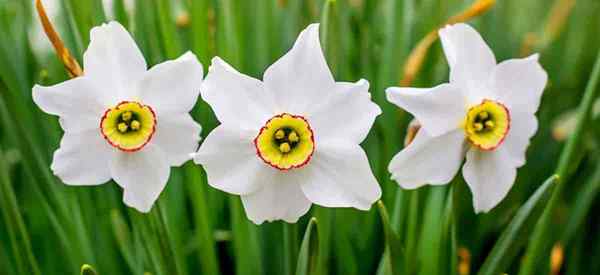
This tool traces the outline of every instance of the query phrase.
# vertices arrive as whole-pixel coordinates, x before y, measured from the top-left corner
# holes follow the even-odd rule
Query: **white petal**
[[[532,114],[536,112],[539,106],[542,94],[544,90],[548,78],[547,74],[538,62],[538,55],[536,54],[529,57],[521,59],[513,59],[502,62],[495,68],[491,76],[491,86],[497,95],[499,100],[503,103],[513,112],[517,111]]]
[[[330,93],[335,87],[335,82],[327,64],[320,45],[319,36],[319,24],[311,24],[304,30],[299,35],[292,49],[268,68],[264,75],[264,81],[266,89],[277,96],[277,103],[281,106],[282,110],[295,114],[304,115],[304,111],[320,100],[324,94]]]
[[[145,60],[137,45],[131,36],[124,27],[115,21],[93,28],[90,33],[90,44],[83,57],[84,67],[84,74],[94,80],[99,86],[103,87],[106,94],[113,95],[115,100],[119,99],[123,100],[127,99],[131,99],[136,96],[133,85],[140,80],[147,68]],[[119,102],[114,102],[111,104],[116,104]]]
[[[336,89],[329,93],[323,95],[324,99],[314,103],[316,106],[307,116],[308,119],[317,139],[318,144],[321,139],[334,138],[343,138],[357,144],[362,142],[369,132],[376,118],[381,112],[380,107],[371,101],[371,97],[368,91],[369,87],[369,83],[365,80],[361,80],[355,83],[348,83],[342,82],[336,83]]]
[[[255,137],[255,133],[241,130],[222,124],[212,131],[203,142],[199,150],[194,156],[195,163],[202,165],[206,171],[209,185],[223,191],[234,194],[246,194],[251,193],[261,188],[265,181],[264,177],[269,175],[269,171],[274,170],[262,161],[257,155],[253,140]]]
[[[511,162],[508,154],[501,146],[493,151],[481,151],[476,149],[472,149],[467,152],[466,162],[463,168],[463,176],[472,193],[474,208],[476,213],[487,212],[496,206],[507,194],[515,181],[516,175],[516,168]]]
[[[353,207],[362,210],[368,210],[374,202],[378,200],[381,196],[381,189],[370,168],[367,156],[361,147],[358,145],[339,140],[333,140],[327,143],[319,143],[317,149],[313,157],[306,167],[300,169],[295,176],[301,184],[301,188],[308,199],[314,203],[328,207]]]
[[[467,24],[460,23],[442,28],[439,32],[440,37],[445,54],[450,67],[450,83],[456,84],[472,93],[479,93],[487,91],[483,86],[487,81],[491,72],[496,64],[496,60],[493,53],[477,31]]]
[[[506,151],[510,156],[515,167],[519,167],[525,164],[526,158],[526,151],[531,139],[535,134],[538,128],[538,124],[537,119],[534,114],[526,113],[511,113],[511,119],[509,132],[500,147],[504,147]]]
[[[110,159],[114,150],[102,137],[98,129],[84,131],[79,133],[65,132],[59,147],[54,154],[51,168],[54,174],[60,178],[65,184],[72,185],[98,185],[106,182],[111,179],[111,174],[109,168]]]
[[[311,203],[305,196],[300,187],[299,183],[295,181],[293,177],[288,177],[283,173],[271,168],[271,178],[265,179],[265,183],[263,188],[252,193],[241,196],[242,201],[248,218],[256,224],[260,224],[266,221],[283,220],[290,223],[294,223],[310,209]]]
[[[60,116],[61,125],[65,131],[78,132],[93,129],[97,129],[102,115],[109,107],[105,99],[102,94],[87,77],[83,76],[63,82],[53,86],[45,87],[37,85],[33,87],[32,94],[33,100],[44,112],[55,115]]]
[[[145,73],[138,87],[139,91],[139,95],[143,103],[152,107],[158,115],[187,113],[192,110],[197,100],[202,82],[203,74],[203,68],[193,53],[188,52],[177,59],[164,62],[153,67]]]
[[[123,199],[125,204],[138,210],[145,213],[149,212],[155,202],[166,185],[170,172],[170,167],[163,152],[156,146],[152,144],[148,144],[142,150],[131,153],[119,151],[114,154],[111,163],[110,168],[114,181],[124,189]]]
[[[451,181],[459,169],[463,159],[466,148],[466,143],[464,133],[460,130],[453,131],[437,137],[433,137],[423,129],[418,131],[414,140],[393,158],[388,168],[394,180],[403,188],[408,189],[412,189],[420,187],[427,184],[436,185],[441,185],[446,184]]]
[[[210,104],[219,121],[231,125],[236,125],[240,128],[256,130],[263,126],[276,112],[274,100],[274,95],[265,90],[261,81],[242,74],[237,71],[219,57],[214,57],[210,68],[201,90],[202,98]]]
[[[160,147],[165,154],[168,162],[171,166],[179,166],[183,164],[191,158],[190,154],[197,151],[200,139],[201,127],[198,123],[196,123],[188,113],[179,115],[159,117],[157,122],[155,134],[151,141],[154,144]]]
[[[443,84],[430,89],[414,88],[388,88],[386,91],[387,99],[391,102],[411,113],[421,124],[424,129],[432,136],[438,136],[449,132],[459,128],[460,123],[463,121],[467,111],[466,99],[459,89],[452,85],[448,84]]]

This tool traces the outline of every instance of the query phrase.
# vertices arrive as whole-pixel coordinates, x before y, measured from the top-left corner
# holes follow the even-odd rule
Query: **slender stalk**
[[[600,79],[600,50],[599,52],[591,76],[585,91],[583,99],[579,107],[577,123],[575,130],[568,140],[562,152],[556,172],[560,179],[552,193],[551,197],[540,218],[531,237],[531,241],[526,251],[526,256],[518,275],[527,275],[534,274],[536,268],[536,264],[540,260],[548,253],[550,246],[553,242],[547,240],[552,229],[551,222],[552,216],[562,197],[569,175],[579,162],[576,153],[581,141],[583,132],[587,128],[593,104],[598,92],[597,86]]]
[[[283,230],[284,244],[284,275],[290,275],[294,274],[296,268],[295,266],[298,258],[298,254],[299,248],[297,235],[298,231],[298,225],[285,222],[282,222]]]

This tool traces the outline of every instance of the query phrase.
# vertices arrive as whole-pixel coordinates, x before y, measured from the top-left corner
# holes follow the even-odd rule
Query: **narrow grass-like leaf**
[[[20,273],[27,274],[37,275],[41,274],[36,260],[32,251],[30,239],[22,217],[14,191],[11,185],[9,174],[9,169],[1,147],[0,148],[0,203],[2,215],[9,234],[14,257],[16,261],[16,265]]]
[[[398,275],[403,273],[401,271],[404,265],[404,254],[401,242],[397,234],[393,230],[390,223],[389,215],[385,206],[382,201],[378,201],[377,205],[381,219],[384,233],[385,237],[385,248],[384,257],[388,258],[386,262],[389,263],[389,269],[391,275]]]
[[[559,179],[558,175],[553,175],[543,183],[519,210],[511,221],[498,240],[479,271],[477,275],[494,275],[501,274],[508,266],[514,258],[526,240],[523,236],[527,236],[528,226],[532,224],[539,215],[539,211],[548,197],[548,191]],[[538,211],[538,215],[534,214]]]
[[[161,251],[165,257],[170,274],[185,274],[187,273],[183,268],[181,257],[179,257],[179,251],[178,247],[174,242],[171,230],[168,226],[165,210],[163,210],[162,201],[158,200],[156,203],[154,208],[150,214],[152,218],[152,222],[155,232],[157,235],[159,242],[161,246]]]
[[[576,234],[578,230],[584,222],[594,202],[600,193],[600,163],[599,161],[594,172],[584,184],[584,185],[578,193],[578,195],[574,205],[569,213],[569,219],[565,226],[565,229],[560,241],[563,245],[567,246]]]
[[[192,163],[188,163],[184,166],[184,170],[186,182],[186,187],[190,195],[193,209],[194,222],[198,241],[200,266],[202,270],[202,274],[212,274],[216,275],[220,274],[217,256],[216,254],[215,241],[213,237],[213,229],[211,223],[211,218],[209,214],[209,201],[205,191],[206,181],[201,169]]]
[[[112,229],[114,236],[116,240],[117,246],[126,263],[130,269],[132,273],[138,274],[142,272],[142,270],[135,269],[139,266],[136,264],[136,260],[133,248],[133,239],[131,235],[131,231],[124,218],[120,212],[116,209],[112,209],[110,213],[111,217],[111,221]]]
[[[289,223],[282,221],[283,234],[284,242],[283,240],[284,251],[284,275],[292,275],[296,269],[295,265],[298,260],[298,228],[297,224]]]
[[[533,275],[536,269],[536,264],[547,254],[552,243],[546,238],[552,228],[551,222],[554,211],[562,197],[563,191],[574,168],[578,166],[579,160],[576,153],[580,144],[584,130],[585,130],[590,119],[592,107],[598,92],[598,84],[600,81],[600,50],[597,56],[596,62],[585,91],[584,96],[579,107],[577,123],[574,133],[571,135],[563,149],[556,172],[561,178],[553,192],[551,197],[540,218],[531,237],[531,241],[526,252],[526,257],[520,270],[518,275]]]
[[[418,259],[419,261],[418,274],[426,275],[433,274],[443,274],[441,264],[441,251],[443,235],[443,218],[445,201],[447,190],[445,187],[431,186],[428,191],[428,195],[423,214],[424,216],[422,224],[422,228],[420,232],[418,248]]]
[[[112,9],[113,9],[115,19],[119,22],[128,30],[130,26],[129,21],[129,16],[127,13],[125,5],[125,0],[114,0]]]
[[[260,250],[258,246],[258,239],[256,227],[249,222],[246,217],[239,198],[237,197],[229,196],[229,205],[231,209],[231,218],[233,237],[233,251],[236,261],[235,266],[236,274],[248,274],[252,275],[257,274],[263,274],[262,269],[262,264],[260,260]]]
[[[192,51],[193,51],[207,70],[210,62],[209,43],[208,7],[209,9],[208,0],[191,0],[190,10],[191,20],[191,37]]]
[[[318,223],[317,219],[313,217],[310,220],[306,228],[300,249],[296,269],[296,275],[315,275],[319,274],[318,266],[319,266],[318,262],[320,258],[319,255],[319,236]]]
[[[157,14],[157,24],[159,28],[161,35],[163,47],[165,55],[168,59],[174,59],[177,57],[181,50],[180,42],[177,36],[177,32],[175,27],[175,23],[172,17],[171,10],[171,5],[172,1],[166,0],[154,0],[155,5]]]

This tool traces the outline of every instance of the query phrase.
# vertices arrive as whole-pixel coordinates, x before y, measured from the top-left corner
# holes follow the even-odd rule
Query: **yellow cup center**
[[[312,130],[307,120],[303,117],[285,113],[273,117],[262,127],[254,141],[258,155],[264,162],[273,167],[282,170],[287,170],[304,166],[309,162],[315,148],[315,144]]]
[[[510,115],[508,110],[505,106],[498,102],[489,100],[484,100],[481,104],[471,107],[468,111],[464,123],[464,128],[467,138],[472,145],[482,150],[492,150],[498,147],[504,140],[510,128]]]
[[[123,151],[131,152],[139,150],[145,146],[151,139],[155,131],[156,123],[156,117],[151,107],[137,102],[127,102],[120,103],[116,106],[107,110],[101,120],[100,126],[102,134],[109,144]]]

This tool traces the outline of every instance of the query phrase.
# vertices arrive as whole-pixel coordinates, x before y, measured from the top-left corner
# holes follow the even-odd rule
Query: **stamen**
[[[280,129],[281,130],[276,131],[275,136],[275,138],[279,140],[284,138],[285,137],[285,133],[284,131]]]
[[[129,111],[126,111],[128,112],[125,112],[121,115],[121,119],[126,122],[130,120],[132,118],[133,114]]]
[[[471,107],[468,111],[463,125],[467,139],[469,140],[471,144],[482,150],[493,150],[502,143],[508,132],[510,127],[510,115],[507,108],[499,102],[488,100],[483,100],[481,104]]]
[[[288,136],[288,140],[293,143],[295,143],[299,141],[299,138],[296,132],[294,131],[292,131]]]
[[[262,159],[265,163],[277,169],[284,171],[301,167],[307,164],[311,158],[315,148],[315,144],[312,130],[308,122],[304,117],[284,113],[275,116],[267,121],[264,127],[262,127],[254,140],[254,143],[258,157]]]
[[[281,144],[280,143],[279,150],[283,153],[289,153],[291,151],[291,147],[289,143],[285,142]]]
[[[134,152],[144,147],[151,139],[155,131],[156,121],[156,117],[150,106],[144,105],[137,102],[131,102],[125,101],[120,103],[116,106],[107,110],[102,117],[100,124],[100,130],[103,136],[109,144],[125,152]]]
[[[481,120],[484,120],[488,118],[489,116],[488,112],[484,111],[478,114],[478,115]]]
[[[475,122],[474,127],[476,131],[480,131],[483,130],[484,127],[482,123],[476,123]]]
[[[128,129],[128,125],[126,123],[122,122],[120,123],[119,123],[117,127],[118,127],[118,129],[121,133],[125,133]]]
[[[133,120],[130,125],[132,130],[136,131],[140,129],[141,127],[141,125],[139,121],[137,120]]]

